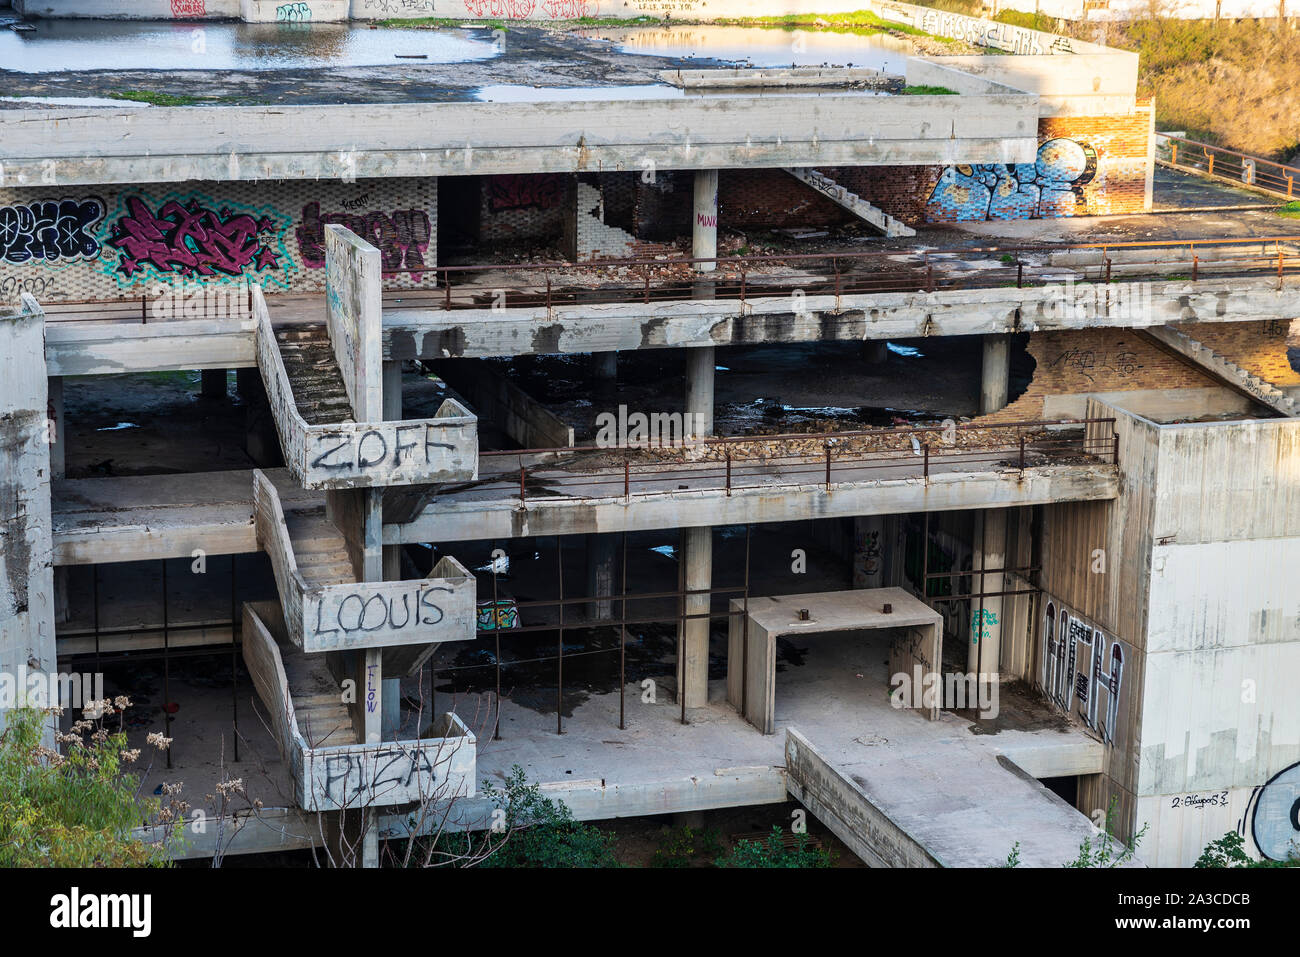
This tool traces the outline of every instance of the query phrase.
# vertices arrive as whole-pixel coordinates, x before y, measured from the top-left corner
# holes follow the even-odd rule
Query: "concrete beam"
[[[640,170],[649,159],[658,169],[980,163],[1032,163],[1037,149],[1038,96],[1021,93],[926,97],[876,96],[850,93],[812,95],[789,93],[759,97],[716,95],[675,99],[629,99],[589,102],[346,104],[301,106],[159,107],[105,110],[67,108],[0,111],[0,141],[5,143],[5,174],[8,185],[40,187],[53,168],[62,186],[117,183],[337,178]]]
[[[785,486],[775,489],[749,488],[675,492],[612,498],[533,498],[522,509],[513,497],[495,501],[457,501],[450,496],[440,496],[411,523],[384,526],[384,544],[458,541],[709,526],[976,508],[995,508],[1065,501],[1109,500],[1118,497],[1118,475],[1112,466],[1034,466],[1022,472],[954,472],[931,476],[928,484],[917,478],[835,485],[830,491],[820,484]]]

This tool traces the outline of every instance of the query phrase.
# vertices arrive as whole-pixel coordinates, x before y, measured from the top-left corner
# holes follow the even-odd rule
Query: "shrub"
[[[770,834],[762,841],[743,839],[737,842],[730,852],[716,860],[716,866],[723,868],[831,868],[835,859],[829,851],[810,845],[808,835],[804,833],[794,835],[794,844],[791,848],[785,845],[782,832],[779,826],[774,825]]]

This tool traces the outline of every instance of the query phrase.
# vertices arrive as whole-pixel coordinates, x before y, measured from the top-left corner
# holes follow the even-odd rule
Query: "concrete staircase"
[[[1168,350],[1186,359],[1229,386],[1289,418],[1300,414],[1300,403],[1288,396],[1284,391],[1241,367],[1179,329],[1169,325],[1152,327],[1142,330],[1143,334]]]
[[[821,193],[831,200],[854,214],[889,238],[916,236],[916,231],[815,169],[803,167],[784,168],[790,174]]]
[[[353,420],[353,413],[333,348],[325,326],[321,325],[283,327],[275,331],[275,336],[288,378],[295,405],[303,419],[310,425],[336,424]]]

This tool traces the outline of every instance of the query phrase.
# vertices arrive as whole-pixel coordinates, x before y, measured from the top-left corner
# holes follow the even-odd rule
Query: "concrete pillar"
[[[1009,386],[1010,340],[1007,334],[993,334],[984,337],[983,348],[983,358],[980,401],[980,415],[987,415],[999,411],[1007,405]]]
[[[1007,545],[1006,511],[1002,509],[986,509],[975,514],[972,566],[974,571],[994,569],[993,573],[972,575],[973,592],[977,594],[1004,591]],[[971,632],[968,650],[968,672],[995,680],[999,672],[1001,630],[1003,622],[1003,597],[985,597],[971,599]]]
[[[264,387],[261,381],[260,370],[254,365],[253,367],[242,367],[236,370],[236,391],[241,400],[250,401],[260,395],[264,395]]]
[[[684,695],[686,708],[704,707],[708,701],[708,680],[709,620],[704,618],[682,620],[679,624],[677,680],[679,695]],[[682,528],[679,548],[683,586],[687,591],[711,589],[712,555],[712,531],[710,527]],[[710,608],[709,595],[688,596],[684,602],[685,614],[706,614]]]
[[[686,406],[687,419],[684,430],[687,435],[694,437],[710,437],[714,431],[714,406],[715,346],[689,348],[686,351]]]
[[[877,588],[884,587],[885,516],[880,516],[854,517],[852,582],[854,588]]]
[[[227,371],[223,369],[201,370],[201,396],[206,399],[224,399],[227,395]]]
[[[26,690],[27,682],[19,676],[35,673],[52,675],[57,671],[55,641],[53,567],[50,485],[51,466],[48,424],[49,381],[46,373],[44,316],[34,299],[24,293],[20,312],[0,311],[0,543],[0,674],[11,676],[14,684]],[[47,724],[42,743],[54,748],[53,724]],[[5,713],[0,710],[0,729],[5,725]],[[44,706],[58,702],[33,701]]]
[[[381,696],[381,736],[384,741],[395,740],[401,721],[401,678],[386,678],[382,681]],[[383,420],[395,421],[403,418],[402,378],[402,363],[398,361],[385,361],[382,368],[383,384]],[[384,581],[402,581],[402,550],[400,545],[389,545],[382,548],[383,576]]]
[[[591,620],[608,619],[613,615],[614,604],[611,597],[618,588],[616,584],[618,536],[612,534],[587,534],[586,539],[586,554],[587,566],[586,595],[601,599],[587,605],[587,615]]]
[[[692,241],[692,255],[697,259],[717,256],[718,197],[718,170],[696,170],[694,174],[694,207]],[[696,263],[696,270],[703,272],[710,272],[716,270],[716,262]]]
[[[47,377],[48,392],[46,432],[49,444],[51,480],[66,478],[66,448],[63,377]],[[69,594],[69,567],[61,566],[54,569],[54,588],[55,620],[56,624],[66,624],[71,618]]]

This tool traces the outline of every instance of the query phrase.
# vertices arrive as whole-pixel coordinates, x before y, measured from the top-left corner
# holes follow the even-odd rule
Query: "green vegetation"
[[[902,92],[906,95],[958,95],[957,92],[944,86],[920,84],[921,85],[909,86],[905,87]]]
[[[811,845],[807,833],[794,834],[793,846],[787,847],[780,827],[774,825],[770,833],[764,841],[739,840],[731,851],[715,861],[716,866],[722,868],[831,868],[834,863],[834,856],[826,850]]]
[[[1290,201],[1277,209],[1276,214],[1285,218],[1300,219],[1300,201]]]
[[[710,864],[722,853],[722,845],[717,831],[710,828],[696,830],[686,825],[666,831],[652,858],[651,866],[657,868],[685,868]]]
[[[154,91],[132,90],[107,92],[107,96],[111,98],[145,103],[157,106],[185,106],[198,104],[212,98],[170,94]]]
[[[1106,812],[1103,834],[1094,842],[1091,836],[1085,837],[1079,848],[1078,854],[1075,859],[1065,864],[1066,868],[1115,868],[1131,861],[1135,855],[1138,847],[1148,828],[1147,823],[1135,834],[1132,843],[1127,846],[1115,836],[1113,828],[1116,804],[1116,798],[1112,797]],[[1119,853],[1115,853],[1116,846],[1121,849]]]
[[[483,782],[482,793],[494,806],[492,829],[478,832],[442,834],[430,845],[420,838],[406,859],[414,864],[429,866],[467,866],[517,868],[594,868],[619,866],[614,854],[612,837],[596,827],[575,821],[566,804],[543,797],[537,784],[528,784],[522,767],[514,765],[507,777],[503,788],[497,788],[489,781]]]
[[[102,721],[78,720],[69,732],[55,735],[63,753],[41,746],[42,728],[52,717],[48,711],[27,707],[7,712],[7,726],[0,736],[0,867],[131,867],[168,865],[168,851],[181,842],[185,805],[168,794],[167,804],[138,795],[139,776],[126,769],[139,758],[140,751],[128,749],[125,732],[109,733]],[[132,830],[147,821],[167,825],[168,840],[152,846],[133,839]],[[110,702],[104,715],[121,715],[130,702],[120,697],[115,709]],[[151,736],[151,746],[166,747],[165,738]]]
[[[1300,867],[1300,855],[1294,855],[1287,861],[1254,860],[1244,850],[1244,837],[1235,831],[1229,831],[1217,840],[1209,843],[1193,866],[1197,868],[1281,868]]]

